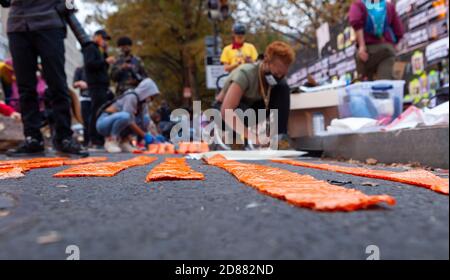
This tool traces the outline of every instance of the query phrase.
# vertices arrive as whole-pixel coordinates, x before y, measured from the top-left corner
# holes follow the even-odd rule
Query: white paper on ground
[[[421,125],[430,126],[449,124],[449,101],[432,109],[425,108],[424,110],[421,110],[416,107],[412,106],[407,110],[398,118],[391,124],[384,129],[386,131],[394,131],[404,129],[410,129],[415,128]]]
[[[430,126],[442,124],[449,124],[449,102],[440,105],[432,109],[425,108],[424,111],[424,119],[425,125]]]
[[[328,126],[327,131],[330,134],[338,134],[347,133],[362,132],[366,131],[371,132],[379,130],[379,126],[377,120],[368,118],[347,118],[343,119],[335,119],[332,121],[330,126]]]
[[[25,176],[21,168],[15,168],[9,172],[2,175],[0,175],[0,180],[11,179],[16,179],[21,178]]]
[[[307,154],[307,152],[298,151],[266,150],[260,150],[256,151],[217,151],[199,154],[189,154],[187,158],[190,159],[200,160],[205,159],[212,157],[216,155],[221,155],[230,160],[250,161],[269,160],[277,159],[282,158],[294,158],[303,156]]]
[[[416,128],[419,124],[424,123],[424,114],[421,110],[414,106],[411,106],[399,117],[391,123],[391,124],[384,128],[384,131],[394,131],[404,129],[409,129]]]

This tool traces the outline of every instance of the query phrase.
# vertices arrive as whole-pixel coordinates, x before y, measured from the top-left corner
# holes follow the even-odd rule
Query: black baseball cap
[[[107,40],[111,40],[111,36],[109,36],[109,34],[103,29],[101,29],[97,31],[93,34],[96,36],[100,35],[100,37],[101,35],[103,39]]]
[[[122,46],[132,46],[133,44],[133,43],[132,39],[126,36],[119,38],[117,42],[117,46],[121,47]]]
[[[235,23],[233,26],[232,30],[234,34],[239,35],[246,35],[246,29],[245,25],[244,25],[241,23]]]

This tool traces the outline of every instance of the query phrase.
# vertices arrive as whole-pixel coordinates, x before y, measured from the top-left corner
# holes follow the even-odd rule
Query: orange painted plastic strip
[[[171,144],[152,144],[148,146],[148,150],[143,152],[136,152],[136,154],[143,154],[166,155],[181,154],[183,155],[193,153],[205,153],[210,151],[208,143],[203,142],[180,142],[178,145],[178,150],[175,149],[175,145]]]
[[[157,144],[151,144],[153,145],[149,145],[149,148],[148,153],[151,154],[158,154],[159,150],[159,145]]]
[[[204,180],[205,178],[203,174],[195,171],[191,169],[184,158],[167,158],[165,162],[157,166],[148,174],[147,178],[147,182],[158,181],[164,181],[187,180]]]
[[[12,160],[4,161],[0,161],[0,166],[13,166],[27,164],[49,162],[61,161],[68,160],[68,158],[32,158],[30,159]]]
[[[0,167],[12,167],[21,168],[24,172],[29,171],[33,169],[50,168],[60,167],[64,165],[79,165],[100,162],[108,160],[106,157],[91,157],[93,158],[88,158],[73,160],[66,158],[39,158],[23,160],[7,161],[2,164],[5,164]]]
[[[296,206],[311,209],[318,211],[354,211],[367,208],[380,203],[386,203],[389,205],[395,205],[396,201],[393,197],[386,195],[381,195],[369,196],[357,190],[332,185],[324,181],[321,181],[307,175],[302,175],[285,170],[261,165],[251,164],[246,164],[234,161],[228,161],[222,156],[215,156],[206,161],[208,164],[219,167],[227,171],[233,175],[240,181],[255,188],[261,192],[276,198],[284,200]]]
[[[106,157],[87,157],[89,158],[85,158],[73,160],[66,160],[62,163],[65,165],[78,165],[89,164],[93,163],[104,162],[108,160],[108,158]]]
[[[283,160],[272,160],[274,162],[296,166],[311,168],[341,173],[358,176],[397,182],[408,184],[425,188],[435,191],[435,192],[448,195],[449,193],[449,180],[447,179],[441,178],[428,171],[419,169],[405,172],[397,172],[359,168],[325,164],[317,164],[291,160],[281,159]]]
[[[179,146],[177,153],[180,154],[190,154],[201,153],[205,153],[210,151],[208,143],[202,142],[181,142],[180,141]]]
[[[148,150],[141,153],[145,154],[162,155],[168,155],[175,154],[175,146],[172,144],[152,144],[148,146]]]
[[[171,155],[176,154],[176,150],[174,145],[172,144],[166,144],[166,154]]]
[[[41,162],[31,163],[17,164],[13,166],[19,167],[23,169],[23,171],[29,171],[35,169],[52,168],[61,167],[64,165],[64,161],[62,160],[59,160],[55,161]]]
[[[23,177],[25,175],[24,173],[34,169],[49,168],[61,167],[64,165],[79,165],[98,162],[105,161],[108,159],[105,157],[94,157],[88,158],[75,160],[71,160],[66,158],[40,158],[17,160],[7,161],[3,161],[0,166],[0,179],[6,179]]]
[[[190,143],[186,142],[181,142],[180,144],[179,142],[179,147],[177,151],[177,153],[182,154],[188,154],[190,151]]]
[[[130,160],[112,163],[112,162],[101,163],[97,163],[84,165],[78,165],[58,173],[53,176],[57,178],[72,177],[113,177],[122,171],[129,168],[146,165],[150,164],[157,160],[157,158],[152,157],[140,156],[142,157],[137,157]]]

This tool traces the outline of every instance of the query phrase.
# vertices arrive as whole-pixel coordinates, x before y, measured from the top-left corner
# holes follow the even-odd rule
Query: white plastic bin
[[[339,113],[341,118],[357,117],[366,118],[370,118],[379,120],[386,124],[390,123],[399,116],[400,116],[403,110],[403,101],[405,81],[391,80],[378,80],[380,81],[366,82],[362,82],[347,86],[345,91],[340,91],[339,96]]]

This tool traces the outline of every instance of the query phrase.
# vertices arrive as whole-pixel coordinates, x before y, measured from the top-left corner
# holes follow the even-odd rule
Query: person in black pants
[[[108,42],[111,38],[105,30],[99,30],[94,33],[93,43],[83,49],[86,77],[91,99],[91,116],[89,124],[89,132],[92,145],[98,148],[103,147],[105,141],[103,136],[98,133],[96,129],[96,125],[99,109],[109,100],[108,93],[110,83],[108,69],[109,71],[109,65],[113,64],[115,61],[114,57],[108,57],[107,51],[108,49]]]
[[[83,137],[84,139],[83,146],[88,147],[90,143],[90,138],[89,131],[92,105],[91,98],[89,93],[88,86],[86,78],[86,73],[84,67],[79,67],[75,70],[73,82],[73,87],[80,90],[80,94],[81,112],[83,120],[83,127],[84,125],[83,133]]]
[[[38,57],[42,59],[43,74],[49,88],[50,103],[55,121],[55,132],[53,143],[56,151],[69,155],[88,156],[87,152],[82,149],[81,145],[72,138],[70,104],[70,100],[65,71],[65,53],[64,40],[66,36],[66,27],[65,23],[56,10],[56,6],[65,1],[61,0],[36,0],[32,1],[12,0],[10,4],[10,9],[7,27],[10,47],[20,95],[20,103],[26,140],[17,148],[7,152],[7,156],[25,156],[41,154],[45,153],[44,141],[40,129],[42,122],[36,89],[36,72],[38,68]]]
[[[291,145],[287,135],[288,131],[288,124],[290,109],[290,88],[285,79],[291,64],[295,61],[295,53],[289,45],[283,42],[277,41],[268,46],[265,53],[264,61],[254,64],[246,64],[242,65],[232,72],[225,82],[224,87],[216,99],[221,105],[222,115],[224,118],[228,110],[234,111],[239,108],[243,110],[254,109],[258,114],[258,109],[265,109],[268,117],[271,110],[278,110],[278,119],[272,121],[277,121],[278,129],[276,136],[279,149],[290,149]],[[267,139],[262,140],[260,136],[256,135],[247,127],[250,125],[240,118],[234,112],[231,119],[225,119],[225,123],[237,131],[244,131],[243,137],[258,145],[263,144]]]

